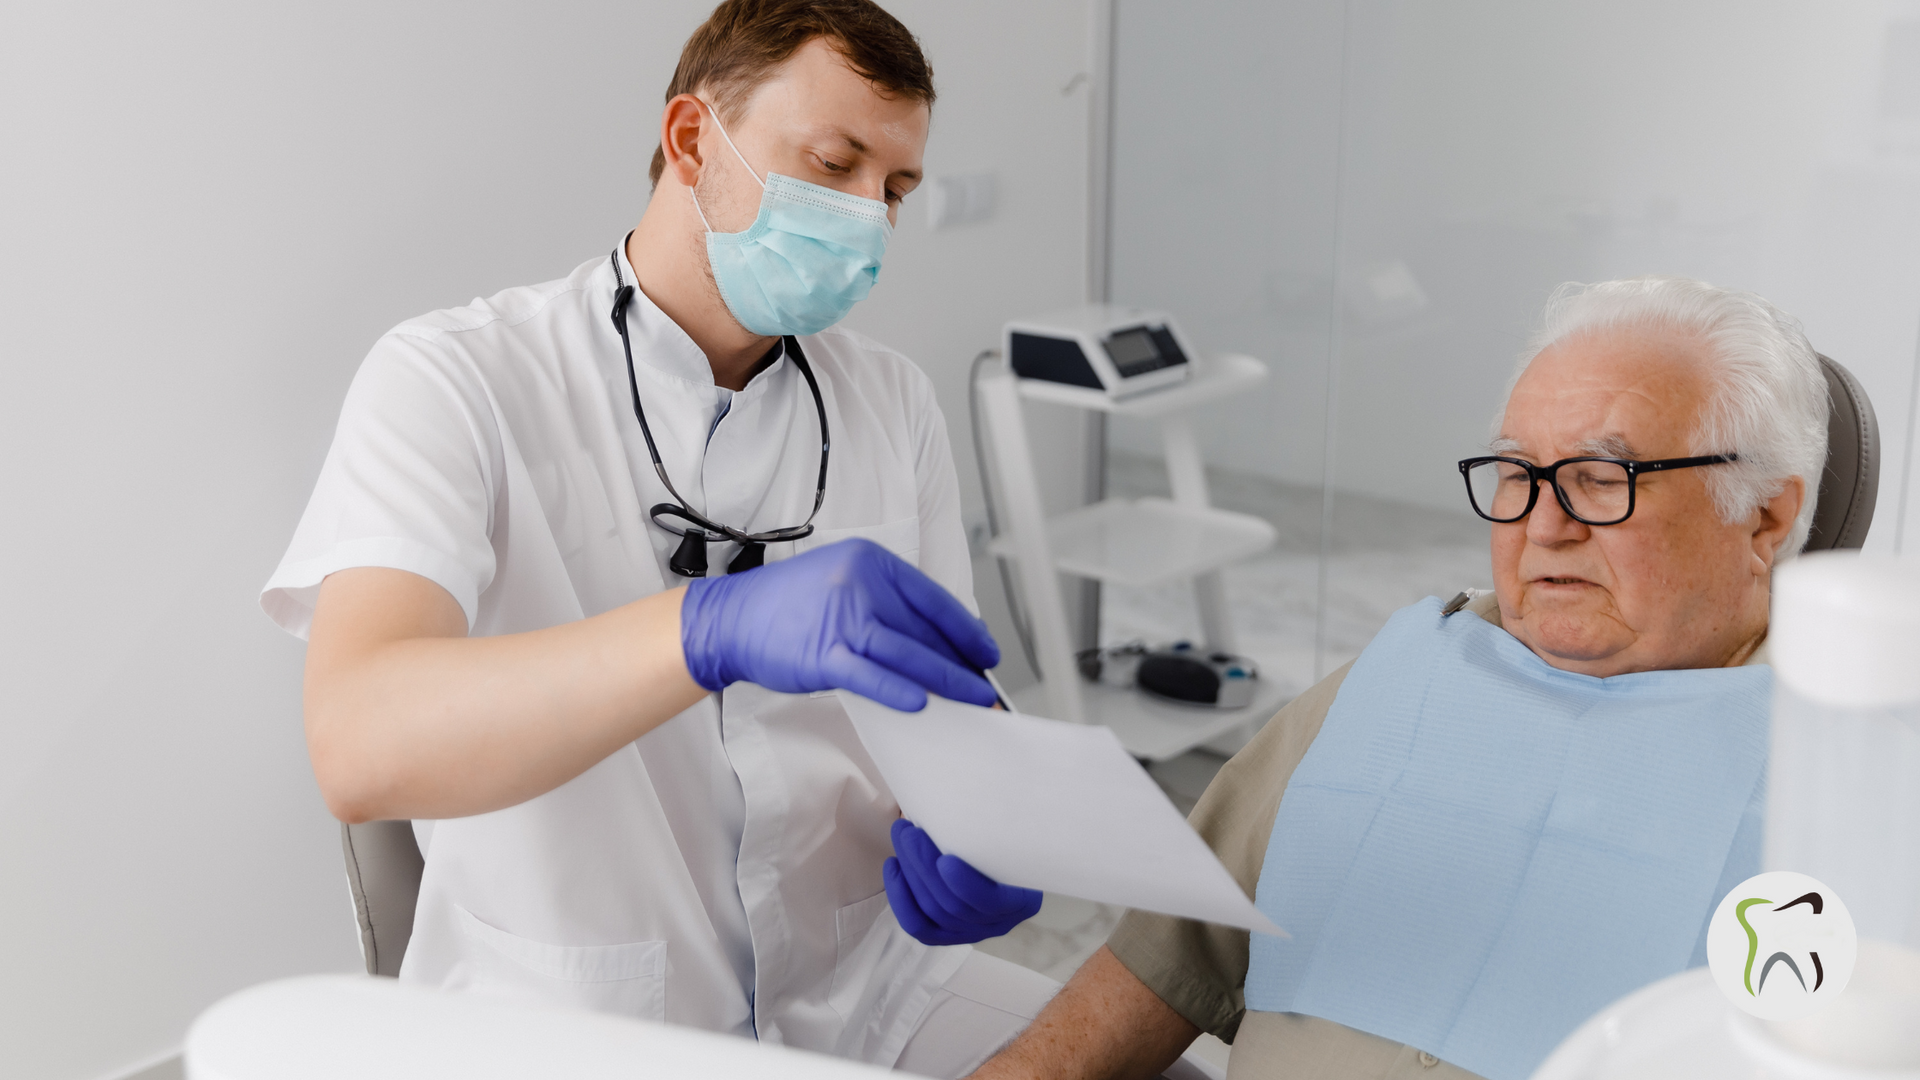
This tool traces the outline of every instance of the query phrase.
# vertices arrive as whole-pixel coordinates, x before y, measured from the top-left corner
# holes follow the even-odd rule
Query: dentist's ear
[[[663,111],[661,126],[660,146],[665,162],[662,180],[670,178],[681,185],[690,188],[696,186],[705,163],[701,139],[705,128],[707,108],[701,100],[690,94],[681,94],[670,100]]]

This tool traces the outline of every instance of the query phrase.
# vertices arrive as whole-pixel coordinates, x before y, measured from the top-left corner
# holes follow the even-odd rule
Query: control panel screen
[[[1128,369],[1145,361],[1149,362],[1159,358],[1159,353],[1150,333],[1142,327],[1121,332],[1110,337],[1106,343],[1106,350],[1117,368],[1124,374],[1129,373]]]
[[[1172,336],[1166,329],[1141,326],[1116,332],[1104,341],[1105,350],[1122,379],[1185,363],[1187,359],[1173,340]]]

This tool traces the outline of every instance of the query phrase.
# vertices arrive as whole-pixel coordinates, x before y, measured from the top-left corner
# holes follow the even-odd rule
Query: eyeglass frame
[[[1521,459],[1500,455],[1480,456],[1459,460],[1458,466],[1466,486],[1470,505],[1478,515],[1492,523],[1509,524],[1524,520],[1537,505],[1540,483],[1544,480],[1553,490],[1557,502],[1570,518],[1585,525],[1598,527],[1623,523],[1631,517],[1637,507],[1637,478],[1641,474],[1736,462],[1740,459],[1738,453],[1730,453],[1647,461],[1603,456],[1581,456],[1562,459],[1546,466],[1538,466]],[[1563,466],[1585,462],[1604,462],[1622,467],[1628,476],[1628,501],[1625,513],[1618,518],[1606,521],[1589,520],[1575,511],[1557,480],[1557,472]],[[1490,462],[1502,462],[1522,467],[1529,475],[1529,496],[1525,509],[1518,515],[1505,519],[1497,518],[1480,508],[1475,498],[1469,473],[1473,467]]]

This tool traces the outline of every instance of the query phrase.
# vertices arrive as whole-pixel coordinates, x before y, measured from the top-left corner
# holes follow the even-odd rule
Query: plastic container
[[[1799,559],[1776,572],[1769,649],[1775,675],[1764,863],[1768,870],[1795,870],[1821,880],[1844,900],[1860,938],[1860,966],[1844,994],[1826,1009],[1796,1021],[1764,1024],[1768,1037],[1791,1051],[1837,1067],[1920,1070],[1920,562],[1852,553],[1824,553]]]
[[[1776,673],[1764,862],[1767,869],[1793,870],[1819,879],[1841,895],[1860,935],[1920,948],[1920,562],[1850,553],[1808,555],[1777,571],[1768,651]]]

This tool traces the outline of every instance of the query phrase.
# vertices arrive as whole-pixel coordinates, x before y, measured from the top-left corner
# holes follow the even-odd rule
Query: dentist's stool
[[[365,969],[369,975],[397,976],[410,938],[424,864],[410,820],[381,820],[340,826],[347,875],[359,930]]]

